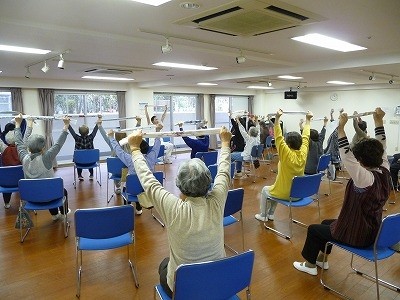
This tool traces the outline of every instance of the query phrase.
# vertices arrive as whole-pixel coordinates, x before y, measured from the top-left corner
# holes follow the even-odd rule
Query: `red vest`
[[[1,157],[2,159],[2,165],[5,166],[10,166],[21,165],[21,163],[19,159],[17,149],[15,145],[9,145],[3,152]]]

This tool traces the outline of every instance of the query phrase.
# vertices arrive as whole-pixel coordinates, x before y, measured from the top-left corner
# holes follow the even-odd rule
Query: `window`
[[[166,104],[168,108],[166,116],[164,122],[164,131],[175,130],[179,130],[175,124],[181,121],[191,121],[196,120],[196,105],[198,97],[197,95],[187,94],[172,94],[154,93],[154,111],[158,118],[160,118],[163,112]],[[180,137],[174,137],[173,142],[177,147],[181,146],[185,146],[184,140]],[[183,129],[191,130],[196,129],[196,125],[184,125]]]
[[[11,92],[1,91],[0,92],[0,112],[8,112],[12,110],[12,103],[11,96]],[[4,117],[0,118],[0,122],[1,130],[4,130],[4,126],[12,120],[11,114],[9,118],[7,115],[4,115]]]
[[[71,125],[77,134],[81,125],[86,124],[89,128],[89,133],[91,133],[94,127],[99,114],[103,115],[103,126],[106,131],[109,129],[115,129],[119,127],[119,121],[106,121],[107,119],[118,118],[118,103],[116,93],[92,92],[64,91],[55,91],[55,97],[54,110],[56,115],[70,115],[72,120],[77,120],[76,124],[71,123]],[[66,142],[62,148],[58,156],[58,160],[71,160],[75,145],[74,139],[69,135]],[[111,150],[98,131],[94,140],[94,147],[100,149],[101,155],[108,155]],[[63,122],[55,120],[53,123],[53,140],[56,141],[61,133],[63,126]]]
[[[248,111],[248,96],[218,96],[218,94],[215,98],[215,127],[220,127],[224,126],[231,129],[231,124],[228,113],[230,109],[233,112],[240,110]],[[219,141],[219,135],[217,135],[218,143]]]

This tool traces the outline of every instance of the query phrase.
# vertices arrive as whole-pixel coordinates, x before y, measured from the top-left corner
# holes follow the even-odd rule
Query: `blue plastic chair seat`
[[[26,202],[25,206],[23,207],[27,210],[43,210],[60,207],[61,206],[63,206],[63,199],[64,197],[51,201],[47,202]]]
[[[171,300],[171,298],[166,294],[161,286],[162,285],[156,285],[155,287],[156,291],[160,296],[162,300]],[[225,300],[240,300],[240,298],[236,295],[234,296],[233,296]]]
[[[290,200],[283,200],[269,196],[268,198],[277,202],[278,203],[288,207],[290,206],[295,207],[301,207],[306,206],[314,202],[314,199],[310,197],[306,197],[296,201],[297,200],[288,201]]]
[[[79,164],[77,163],[75,164],[77,169],[82,169],[95,168],[99,166],[100,165],[96,162],[97,163],[89,164]]]
[[[9,193],[18,192],[19,188],[18,190],[18,187],[8,187],[0,186],[0,193]]]
[[[126,245],[132,243],[132,234],[128,232],[122,235],[115,237],[104,239],[96,239],[84,238],[80,237],[78,240],[78,246],[80,250],[104,250],[118,248]]]
[[[372,244],[370,247],[364,248],[357,248],[345,245],[338,243],[332,242],[330,243],[334,245],[342,248],[348,251],[366,259],[366,260],[373,261],[375,260],[374,255],[374,248]],[[387,258],[394,254],[396,251],[390,248],[385,247],[383,248],[378,248],[377,251],[377,259],[379,260]]]
[[[230,216],[224,217],[223,220],[223,224],[224,228],[226,226],[228,226],[237,222],[238,222],[238,219],[231,215]]]

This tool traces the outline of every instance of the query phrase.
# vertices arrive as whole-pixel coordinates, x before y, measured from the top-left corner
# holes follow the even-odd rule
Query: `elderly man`
[[[153,175],[149,168],[143,155],[140,151],[140,144],[142,140],[142,131],[133,132],[128,138],[135,169],[144,190],[144,196],[158,212],[164,220],[168,236],[170,252],[170,257],[163,260],[159,266],[160,283],[169,296],[172,296],[174,285],[174,274],[176,269],[180,264],[187,263],[201,262],[219,259],[225,257],[223,225],[223,214],[230,182],[230,143],[231,133],[224,127],[220,130],[221,152],[218,167],[218,172],[215,178],[213,187],[210,192],[211,178],[210,172],[202,160],[195,158],[184,162],[180,165],[176,179],[176,185],[182,193],[179,198],[166,190]]]

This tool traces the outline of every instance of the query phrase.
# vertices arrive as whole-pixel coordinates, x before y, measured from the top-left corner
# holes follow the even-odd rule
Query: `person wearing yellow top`
[[[277,176],[275,182],[272,186],[266,186],[262,189],[260,203],[260,213],[255,215],[256,219],[264,222],[270,220],[274,220],[274,214],[277,204],[276,202],[267,200],[267,196],[271,196],[277,198],[290,200],[289,199],[293,176],[303,176],[309,147],[310,125],[310,121],[313,115],[309,110],[306,115],[306,119],[302,134],[295,132],[291,132],[287,133],[284,139],[280,125],[280,118],[284,112],[280,109],[276,113],[274,128],[275,143],[279,159]]]

